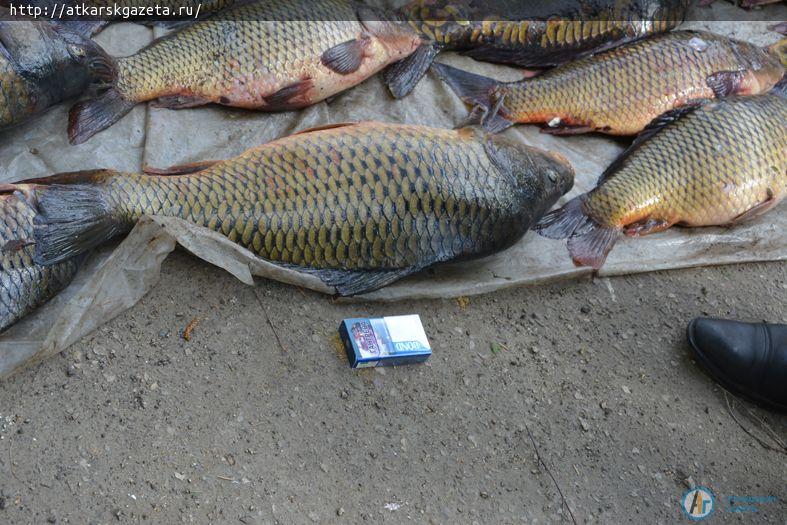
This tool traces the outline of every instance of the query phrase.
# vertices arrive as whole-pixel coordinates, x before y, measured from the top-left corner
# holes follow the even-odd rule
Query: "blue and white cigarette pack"
[[[407,315],[378,318],[358,318],[346,319],[341,323],[339,331],[352,368],[387,366],[425,362],[431,354],[430,346],[418,315]]]

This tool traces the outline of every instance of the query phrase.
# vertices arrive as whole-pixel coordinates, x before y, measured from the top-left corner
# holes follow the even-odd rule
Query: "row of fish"
[[[86,29],[76,21],[63,22],[56,31],[42,29],[44,23],[15,21],[0,12],[0,57],[4,62],[0,84],[0,115],[8,113],[0,128],[7,127],[28,115],[14,108],[36,98],[35,111],[85,91],[87,70],[102,94],[75,106],[70,113],[68,133],[72,144],[81,143],[118,120],[137,104],[148,101],[173,109],[192,107],[211,103],[267,111],[298,109],[322,101],[356,85],[392,64],[384,78],[397,98],[410,92],[441,49],[460,50],[474,58],[531,67],[550,66],[596,51],[670,29],[682,20],[686,9],[684,0],[563,0],[556,2],[513,3],[508,0],[489,2],[462,0],[442,3],[436,12],[433,0],[418,0],[391,14],[352,0],[265,0],[238,2],[228,1],[211,2],[207,7],[224,8],[203,19],[188,23],[129,57],[110,58],[96,44],[74,31]],[[35,65],[26,61],[25,48],[14,44],[13,32],[49,32],[38,39],[52,49],[40,48]],[[72,88],[40,98],[35,93],[52,90],[51,71],[75,77]],[[494,19],[494,12],[505,13],[506,19],[545,20],[541,22],[467,22],[482,13]],[[41,0],[32,4],[52,8],[51,0]],[[89,6],[102,6],[106,1],[87,2]],[[42,79],[39,71],[51,73]]]
[[[100,95],[73,108],[68,134],[79,143],[121,118],[137,103],[152,100],[171,109],[213,103],[274,111],[299,108],[333,96],[394,63],[385,76],[395,96],[409,92],[441,49],[464,50],[476,58],[553,69],[518,83],[501,83],[439,64],[432,68],[473,109],[470,120],[481,125],[455,131],[377,123],[342,125],[300,133],[248,151],[235,159],[135,174],[103,170],[65,174],[5,188],[7,230],[4,245],[3,270],[24,266],[41,284],[35,293],[19,293],[21,281],[2,281],[10,322],[47,298],[67,281],[74,261],[95,246],[127,231],[144,214],[176,216],[217,231],[271,262],[317,275],[343,295],[366,293],[435,264],[490,254],[513,244],[531,227],[546,237],[566,238],[574,262],[598,268],[620,236],[653,233],[677,224],[697,226],[738,222],[769,209],[787,195],[787,102],[775,94],[766,94],[784,74],[778,47],[765,49],[709,33],[680,31],[641,38],[673,28],[684,2],[629,2],[664,22],[656,25],[639,12],[618,24],[469,22],[453,2],[432,17],[423,15],[435,2],[411,3],[403,13],[416,13],[406,22],[387,20],[379,11],[345,0],[319,2],[245,2],[177,30],[130,57],[114,59],[66,27],[46,30],[49,40],[66,45],[58,63],[104,83]],[[561,156],[536,150],[492,134],[516,123],[545,123],[545,131],[561,135],[594,131],[631,136],[645,129],[630,149],[605,172],[596,189],[544,215],[573,184],[573,170]],[[36,80],[31,86],[51,88],[49,104],[56,102],[55,83]],[[8,70],[18,73],[20,60],[14,57]],[[456,5],[480,9],[470,0]],[[49,67],[28,68],[22,71],[50,71]],[[600,3],[578,1],[585,9]],[[21,208],[24,220],[11,219]]]
[[[230,160],[157,170],[155,174],[120,173],[106,170],[61,174],[9,188],[8,201],[20,204],[4,208],[6,253],[23,258],[28,272],[65,272],[77,257],[103,242],[126,232],[145,214],[178,217],[220,233],[272,263],[314,274],[345,296],[373,290],[438,263],[484,256],[511,246],[573,186],[574,172],[565,159],[486,132],[479,128],[453,130],[380,123],[360,123],[307,131],[268,143]],[[4,309],[22,314],[60,289],[63,280],[41,278],[38,295],[26,293],[22,283],[2,281]],[[3,260],[3,274],[19,264]],[[19,315],[3,317],[0,331]]]

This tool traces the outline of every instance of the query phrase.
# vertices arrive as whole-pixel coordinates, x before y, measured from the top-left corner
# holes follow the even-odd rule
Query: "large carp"
[[[459,131],[369,122],[307,131],[271,142],[227,161],[171,169],[169,174],[156,176],[103,170],[61,175],[36,182],[51,185],[40,201],[36,227],[36,260],[44,265],[61,262],[128,230],[144,215],[175,216],[220,233],[272,263],[315,274],[344,296],[371,291],[438,263],[487,255],[513,245],[573,184],[573,170],[563,158],[470,127]]]

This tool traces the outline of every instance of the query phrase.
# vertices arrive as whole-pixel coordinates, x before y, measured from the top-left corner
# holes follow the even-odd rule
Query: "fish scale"
[[[17,72],[15,67],[10,61],[8,57],[4,56],[0,48],[0,129],[9,126],[27,116],[33,112],[34,102],[30,95],[32,91],[31,87],[27,83]]]
[[[755,46],[709,33],[678,31],[628,45],[545,74],[532,80],[513,84],[505,88],[504,116],[518,122],[545,121],[558,118],[576,126],[585,126],[601,130],[608,129],[617,134],[635,134],[656,116],[692,99],[713,98],[714,92],[705,80],[712,74],[721,71],[736,71],[742,68],[760,69],[767,65],[764,51],[758,53]],[[759,66],[744,57],[753,53],[755,62],[759,57]]]
[[[729,97],[682,109],[662,117],[647,130],[624,155],[610,167],[594,189],[544,217],[536,227],[542,235],[553,238],[569,238],[569,252],[578,263],[599,267],[619,236],[624,233],[635,236],[658,232],[673,225],[698,226],[727,225],[757,216],[776,205],[787,196],[787,100],[774,94],[746,97]]]
[[[472,129],[458,131],[379,123],[362,123],[300,133],[251,150],[234,159],[219,162],[194,174],[157,176],[101,171],[94,173],[61,176],[40,182],[59,184],[66,181],[70,186],[52,186],[41,205],[41,225],[36,228],[42,260],[57,258],[78,248],[79,238],[60,238],[52,243],[44,238],[50,235],[61,237],[63,223],[79,223],[80,214],[113,217],[105,224],[110,236],[130,228],[143,214],[177,216],[220,233],[271,262],[308,270],[365,271],[394,271],[406,274],[446,260],[481,256],[511,245],[573,182],[573,172],[563,159]],[[79,192],[87,192],[92,196],[82,202]],[[98,223],[94,220],[84,223],[89,230]]]
[[[420,38],[407,24],[385,18],[384,13],[352,0],[258,0],[243,3],[186,26],[155,41],[131,56],[95,62],[93,71],[102,81],[103,92],[96,98],[77,104],[70,113],[69,136],[72,143],[80,143],[119,120],[138,103],[155,99],[158,106],[179,109],[215,103],[229,106],[267,111],[280,111],[302,108],[329,98],[365,80],[390,64],[411,54],[420,45]]]
[[[615,135],[635,135],[657,116],[694,100],[739,94],[757,94],[766,92],[778,82],[785,72],[777,55],[749,43],[702,31],[674,31],[612,49],[553,69],[531,79],[515,82],[501,83],[440,64],[435,66],[436,71],[467,104],[484,109],[481,119],[490,130],[499,131],[515,123],[547,123],[543,131],[558,134],[598,131]]]
[[[672,29],[684,19],[689,2],[685,0],[533,0],[525,2],[517,0],[415,0],[400,8],[399,13],[424,40],[418,51],[386,70],[385,81],[394,97],[402,98],[411,92],[439,53],[445,50],[454,50],[478,60],[538,69],[556,66],[618,45]]]
[[[586,208],[593,219],[603,217],[606,224],[629,224],[645,216],[655,216],[671,222],[695,226],[714,225],[732,221],[739,215],[766,200],[769,190],[777,198],[784,197],[787,187],[787,104],[776,96],[765,96],[753,100],[739,99],[721,103],[713,103],[686,116],[684,121],[659,133],[658,140],[643,145],[636,158],[647,160],[644,171],[638,162],[629,162],[586,200]],[[649,202],[642,195],[660,195],[660,200],[652,205],[636,206],[636,217],[620,211],[625,201]],[[660,165],[659,176],[654,178],[652,169]],[[636,195],[622,201],[619,195]]]
[[[22,192],[0,194],[0,331],[4,330],[19,319],[49,299],[68,284],[77,270],[77,261],[73,259],[50,266],[43,266],[33,263],[34,246],[22,245],[33,238],[33,218],[36,212]],[[19,190],[27,189],[20,185]],[[21,244],[13,247],[13,243]]]
[[[220,18],[188,27],[168,38],[163,38],[133,56],[118,60],[117,90],[128,100],[142,101],[185,90],[193,95],[216,101],[236,89],[237,85],[257,81],[263,83],[259,92],[263,95],[274,93],[292,83],[294,78],[308,77],[326,50],[353,39],[362,31],[352,4],[341,0],[316,3],[306,11],[302,2],[283,1],[254,3],[223,13]],[[254,107],[262,102],[258,100],[244,107]],[[308,16],[310,20],[296,20]]]

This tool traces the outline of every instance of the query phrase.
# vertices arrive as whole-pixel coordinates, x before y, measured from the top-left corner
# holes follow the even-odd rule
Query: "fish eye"
[[[551,169],[547,171],[547,175],[549,179],[552,183],[557,183],[558,178],[556,172]]]
[[[80,57],[81,58],[86,56],[86,52],[84,48],[80,46],[72,45],[70,46],[69,46],[71,54],[76,57]]]

